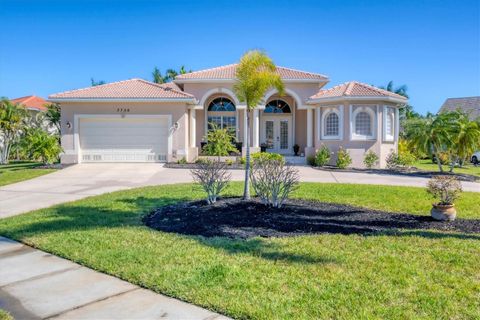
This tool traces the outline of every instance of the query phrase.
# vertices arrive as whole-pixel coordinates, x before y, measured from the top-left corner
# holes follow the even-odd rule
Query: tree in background
[[[44,113],[44,116],[47,121],[49,125],[57,129],[57,132],[60,134],[61,127],[60,126],[61,115],[60,108],[59,104],[53,103],[46,105],[47,109]]]
[[[402,96],[406,98],[410,98],[409,97],[407,93],[408,88],[406,85],[402,85],[397,87],[394,87],[394,84],[392,80],[388,82],[389,83],[385,86],[379,86],[380,89],[386,90]]]
[[[443,113],[452,116],[452,138],[453,142],[451,150],[448,153],[450,157],[450,172],[453,172],[454,166],[458,163],[461,167],[468,157],[476,151],[480,146],[480,123],[477,121],[471,121],[468,114],[459,110],[457,111]]]
[[[154,66],[154,69],[152,73],[152,81],[159,84],[166,83],[173,81],[177,75],[182,74],[189,73],[193,71],[191,70],[186,71],[185,66],[182,65],[178,71],[172,68],[167,69],[165,73],[165,76],[162,76],[162,74],[158,68]]]
[[[240,101],[246,104],[246,108],[247,115],[246,119],[247,127],[247,141],[245,141],[246,153],[246,166],[244,192],[243,196],[245,200],[250,200],[250,195],[249,177],[250,175],[250,114],[253,109],[262,102],[263,97],[269,89],[274,88],[278,91],[281,96],[284,92],[284,85],[282,80],[276,71],[276,67],[273,61],[264,52],[257,50],[252,50],[243,55],[236,70],[236,81],[233,88],[235,93]]]
[[[51,135],[46,131],[41,128],[27,128],[21,142],[26,153],[28,158],[32,160],[39,160],[45,164],[50,164],[58,160],[59,155],[62,150],[59,143],[56,135]]]
[[[7,164],[12,146],[20,136],[26,124],[27,111],[23,108],[17,106],[12,103],[8,99],[3,99],[0,104],[0,164]]]
[[[406,137],[412,147],[423,153],[436,157],[436,161],[440,172],[444,172],[442,166],[439,156],[441,153],[451,149],[454,142],[453,136],[454,132],[453,128],[455,118],[449,112],[435,116],[426,118],[418,118],[409,120],[406,124]]]
[[[95,78],[91,78],[91,86],[93,86],[91,87],[105,84],[107,83],[103,80],[101,80],[97,81],[93,79]]]

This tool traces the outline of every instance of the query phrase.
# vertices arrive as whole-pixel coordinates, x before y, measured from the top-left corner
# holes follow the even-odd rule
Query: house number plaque
[[[117,108],[117,112],[122,113],[130,112],[130,109],[128,108]]]

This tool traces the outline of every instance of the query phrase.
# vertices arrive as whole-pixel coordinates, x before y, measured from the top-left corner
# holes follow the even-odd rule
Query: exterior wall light
[[[67,128],[70,129],[71,129],[72,125],[71,122],[67,121],[66,124]]]

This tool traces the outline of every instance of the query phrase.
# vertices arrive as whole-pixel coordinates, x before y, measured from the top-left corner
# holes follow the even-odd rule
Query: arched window
[[[208,111],[223,112],[227,112],[234,111],[236,110],[235,106],[233,102],[227,98],[223,97],[218,97],[220,98],[216,98],[209,104],[208,109]]]
[[[333,112],[329,112],[325,118],[324,125],[324,135],[327,136],[338,136],[339,134],[339,118],[337,114],[337,113]]]
[[[366,136],[368,137],[373,135],[372,128],[372,121],[371,117],[369,113],[365,111],[361,111],[356,114],[355,119],[355,134],[361,136]]]
[[[225,97],[219,97],[212,100],[209,104],[207,109],[208,118],[207,116],[208,130],[216,128],[223,129],[227,129],[232,135],[236,136],[236,127],[237,123],[236,118],[236,108],[234,103],[229,99]]]
[[[289,105],[284,101],[280,100],[273,100],[269,102],[265,107],[264,113],[291,113],[291,109]]]

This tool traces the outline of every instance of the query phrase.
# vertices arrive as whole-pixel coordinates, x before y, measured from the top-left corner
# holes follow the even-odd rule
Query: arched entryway
[[[292,154],[293,150],[293,120],[294,100],[288,97],[280,97],[273,96],[266,104],[260,115],[260,141],[261,147],[265,147],[267,152],[271,152],[283,154]]]

